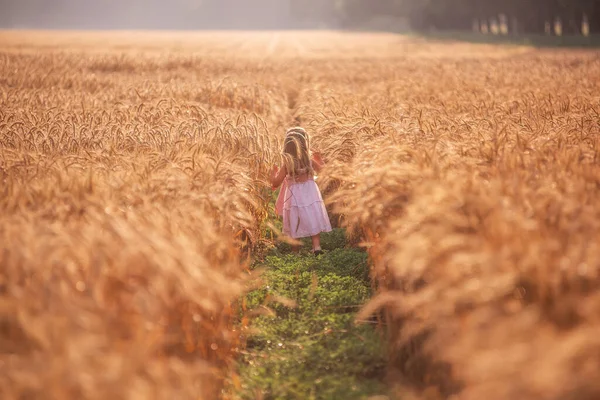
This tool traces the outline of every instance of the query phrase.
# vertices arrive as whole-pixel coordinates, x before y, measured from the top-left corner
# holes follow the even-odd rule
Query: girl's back
[[[284,142],[284,163],[286,168],[288,180],[291,182],[300,182],[305,181],[314,175],[314,170],[310,158],[310,151],[308,147],[308,143],[305,136],[295,133],[289,133]]]
[[[315,166],[320,169],[321,161],[316,161],[316,165],[312,163],[307,137],[298,132],[290,132],[285,138],[283,156],[284,166],[279,174],[275,167],[272,178],[272,184],[274,188],[283,182],[285,173],[287,183],[284,190],[280,210],[283,217],[283,233],[294,238],[311,237],[313,242],[313,251],[317,254],[321,253],[319,233],[331,231],[331,226],[320,191],[314,179]]]

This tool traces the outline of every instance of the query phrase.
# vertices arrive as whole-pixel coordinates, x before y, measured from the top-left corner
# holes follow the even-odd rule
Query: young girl
[[[276,213],[278,217],[283,217],[283,211],[284,197],[286,192],[287,186],[287,176],[283,181],[276,201],[275,208]],[[308,135],[304,128],[298,127],[289,128],[286,132],[286,138],[292,133],[301,135],[306,139],[307,145],[310,150],[310,140]],[[320,156],[320,153],[315,155]]]
[[[312,237],[313,253],[317,255],[322,254],[320,243],[320,233],[332,231],[330,222],[320,191],[314,179],[314,174],[322,169],[323,161],[317,153],[312,161],[307,136],[304,132],[296,130],[289,130],[284,141],[283,158],[283,165],[280,170],[276,165],[272,171],[271,182],[273,191],[286,180],[287,182],[283,196],[282,212],[283,216],[283,233],[295,239]]]

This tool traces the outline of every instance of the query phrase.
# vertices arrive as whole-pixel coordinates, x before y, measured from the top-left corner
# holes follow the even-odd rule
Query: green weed
[[[368,274],[369,269],[366,252],[345,247],[345,235],[343,230],[337,229],[323,236],[323,248],[328,249],[323,256],[315,257],[303,250],[300,254],[285,254],[285,246],[277,246],[261,261],[254,266],[266,269],[262,277],[266,285],[246,295],[246,307],[251,310],[265,307],[272,311],[270,315],[261,315],[254,318],[251,325],[255,332],[247,341],[246,351],[242,358],[239,372],[242,384],[241,399],[255,399],[257,391],[262,393],[264,399],[361,399],[385,392],[385,387],[381,380],[385,365],[384,350],[380,334],[371,325],[357,325],[354,321],[355,313],[371,296]]]

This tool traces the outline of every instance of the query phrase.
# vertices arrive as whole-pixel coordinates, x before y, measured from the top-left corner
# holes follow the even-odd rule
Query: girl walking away
[[[284,197],[286,192],[287,186],[287,177],[285,177],[281,185],[281,188],[279,192],[277,200],[276,199],[275,210],[278,217],[283,217],[283,211]],[[291,134],[298,134],[304,137],[306,140],[308,148],[310,149],[310,140],[308,135],[304,128],[298,127],[294,127],[288,129],[286,133],[286,138]],[[318,153],[317,156],[321,156]]]
[[[276,190],[286,180],[283,196],[283,202],[281,212],[283,216],[283,234],[296,239],[311,237],[312,241],[313,252],[316,256],[322,254],[320,239],[320,232],[330,232],[332,228],[320,191],[314,179],[315,172],[319,172],[324,164],[318,152],[311,161],[308,136],[300,127],[289,130],[284,141],[283,155],[283,164],[280,168],[274,166],[271,177],[272,190]]]

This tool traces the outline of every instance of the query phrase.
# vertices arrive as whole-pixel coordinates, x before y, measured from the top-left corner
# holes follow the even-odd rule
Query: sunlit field
[[[0,31],[0,399],[212,399],[231,396],[249,385],[238,378],[239,361],[252,327],[252,314],[241,300],[262,273],[251,264],[274,247],[273,197],[268,178],[272,165],[279,162],[285,128],[303,125],[328,163],[317,180],[336,226],[346,229],[347,246],[368,250],[373,296],[356,315],[357,324],[375,320],[388,356],[383,380],[396,398],[523,399],[594,399],[600,397],[600,146],[600,55],[591,51],[441,42],[389,34],[314,32],[113,33]]]

